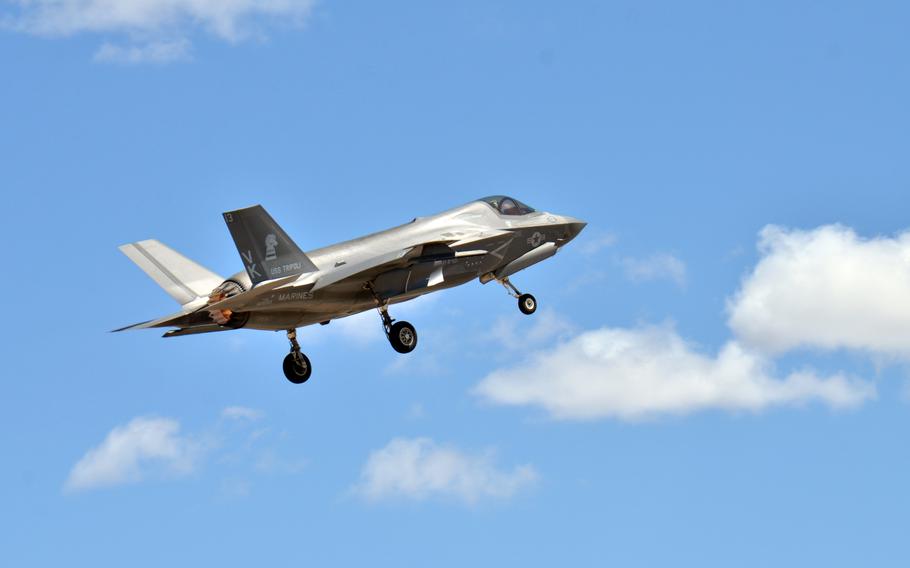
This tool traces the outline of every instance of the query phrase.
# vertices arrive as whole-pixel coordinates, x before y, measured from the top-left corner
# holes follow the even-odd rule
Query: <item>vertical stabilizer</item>
[[[317,267],[312,262],[274,220],[263,207],[257,205],[252,207],[224,213],[223,216],[250,278],[254,286],[264,281],[316,271]]]
[[[224,278],[187,258],[157,240],[150,239],[120,246],[119,249],[171,296],[182,305],[186,305],[202,297],[207,297],[212,290],[223,282]]]

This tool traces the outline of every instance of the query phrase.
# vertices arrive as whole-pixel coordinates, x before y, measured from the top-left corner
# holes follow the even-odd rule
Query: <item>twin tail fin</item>
[[[318,269],[261,205],[256,205],[248,208],[225,212],[223,216],[240,255],[246,270],[254,286],[264,281],[312,272]]]

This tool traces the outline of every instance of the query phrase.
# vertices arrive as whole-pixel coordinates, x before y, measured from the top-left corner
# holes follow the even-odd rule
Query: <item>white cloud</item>
[[[117,63],[131,65],[146,63],[156,63],[160,64],[189,59],[190,55],[190,42],[184,38],[170,41],[157,41],[148,43],[144,45],[117,45],[106,42],[96,51],[94,57],[95,61],[107,63]]]
[[[569,335],[575,330],[575,326],[568,320],[560,315],[554,310],[547,308],[535,314],[528,326],[526,316],[520,315],[502,316],[493,323],[489,333],[490,337],[511,350],[522,350],[543,343],[548,343]]]
[[[230,406],[223,409],[221,414],[222,418],[234,420],[247,420],[252,421],[259,420],[264,415],[261,411],[252,408],[240,406]]]
[[[728,302],[729,324],[741,341],[771,353],[779,353],[803,346],[831,349],[845,348],[905,359],[910,358],[910,231],[890,238],[863,239],[848,227],[830,225],[807,231],[768,226],[761,231],[759,245],[761,258],[753,272],[746,277],[738,293]]]
[[[167,418],[139,417],[125,425],[116,427],[109,433],[100,445],[89,450],[73,467],[65,484],[65,489],[72,491],[136,482],[151,474],[178,475],[190,474],[194,469],[198,448],[190,438],[179,435],[180,425],[176,420]]]
[[[229,478],[223,480],[220,484],[220,498],[223,500],[236,500],[249,497],[252,487],[251,481],[241,478]]]
[[[604,249],[608,248],[614,245],[618,240],[616,236],[608,233],[589,237],[584,240],[578,249],[582,254],[590,256],[598,253]]]
[[[621,261],[626,277],[633,281],[648,281],[664,279],[668,279],[680,286],[684,286],[686,281],[686,267],[683,261],[670,254],[664,253],[657,253],[645,258],[626,258]]]
[[[668,414],[679,415],[710,409],[757,411],[773,406],[801,404],[816,401],[835,408],[856,406],[877,395],[873,384],[839,375],[822,378],[809,371],[795,372],[782,379],[774,378],[767,360],[731,341],[715,357],[700,353],[682,339],[668,326],[633,329],[604,328],[583,333],[551,350],[543,352],[524,364],[491,373],[475,387],[475,393],[494,403],[512,405],[532,405],[542,407],[554,418],[583,420],[610,417],[626,420],[649,418]]]
[[[20,31],[41,36],[70,36],[83,33],[130,38],[135,47],[120,47],[104,44],[95,57],[103,61],[134,62],[150,60],[160,62],[167,58],[184,57],[188,51],[188,37],[196,27],[200,27],[215,37],[232,42],[257,34],[265,23],[300,25],[313,8],[314,0],[17,0],[18,9],[6,19],[6,25]]]
[[[518,466],[509,471],[497,469],[489,452],[480,454],[469,454],[452,447],[442,446],[427,438],[404,439],[397,438],[392,440],[384,447],[371,453],[363,469],[360,482],[355,488],[355,492],[369,501],[399,498],[421,500],[433,497],[451,498],[473,504],[484,498],[507,498],[536,482],[538,475],[531,465]]]
[[[303,471],[308,465],[308,460],[300,458],[294,459],[289,459],[282,456],[273,449],[265,449],[259,455],[254,464],[254,468],[257,472],[271,474],[294,475]]]
[[[254,422],[264,418],[264,412],[244,406],[230,406],[223,409],[218,420],[201,430],[188,434],[181,433],[180,423],[173,418],[137,417],[125,425],[115,427],[99,445],[89,450],[73,467],[64,485],[64,490],[68,492],[100,488],[155,479],[175,479],[197,472],[207,466],[215,466],[215,475],[229,475],[228,479],[241,479],[248,489],[254,485],[245,478],[255,475],[295,475],[301,472],[307,462],[303,458],[287,456],[281,449],[281,436],[270,436],[271,428],[254,426]]]

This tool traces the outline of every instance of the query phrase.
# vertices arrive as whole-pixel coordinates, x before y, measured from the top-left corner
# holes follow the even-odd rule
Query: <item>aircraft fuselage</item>
[[[490,275],[487,281],[495,279],[498,271],[540,247],[551,247],[554,253],[581,231],[585,223],[574,218],[543,212],[511,217],[499,214],[485,202],[473,202],[432,216],[416,218],[407,224],[307,252],[308,256],[318,268],[320,276],[311,289],[304,289],[313,279],[304,274],[297,283],[285,286],[263,297],[244,327],[257,329],[280,330],[338,319],[377,307],[376,296],[392,305]],[[411,257],[405,257],[406,265],[375,275],[372,290],[357,279],[344,280],[344,272],[369,261],[382,251],[395,251],[413,249]],[[494,235],[481,248],[465,244],[454,250],[449,243],[484,232]],[[248,290],[251,283],[246,272],[239,272],[231,277]],[[332,285],[319,286],[328,279]]]

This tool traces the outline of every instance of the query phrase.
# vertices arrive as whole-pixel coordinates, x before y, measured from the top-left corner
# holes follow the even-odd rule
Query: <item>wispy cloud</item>
[[[408,419],[417,420],[422,419],[426,417],[426,410],[423,404],[419,402],[413,402],[409,407],[406,415]]]
[[[910,231],[893,237],[861,238],[852,229],[835,224],[807,231],[768,226],[760,233],[759,248],[761,259],[753,271],[744,280],[740,289],[728,303],[729,324],[741,341],[771,353],[779,353],[803,346],[827,349],[852,349],[887,357],[910,360]]]
[[[529,325],[527,318],[519,315],[502,316],[495,321],[490,329],[489,336],[494,340],[511,350],[521,350],[544,343],[550,343],[564,337],[569,337],[577,328],[566,318],[549,308],[545,308],[536,314]]]
[[[370,502],[399,499],[420,500],[436,497],[452,499],[469,504],[474,504],[484,499],[506,499],[535,483],[539,476],[531,465],[517,466],[508,471],[495,467],[492,452],[473,454],[464,452],[454,447],[440,445],[427,438],[395,438],[384,447],[371,453],[363,469],[360,481],[354,488],[354,492]]]
[[[189,59],[191,46],[189,41],[183,37],[175,40],[163,41],[155,41],[140,45],[118,45],[106,42],[99,47],[94,56],[95,61],[106,63],[115,63],[129,65],[148,63],[160,64]]]
[[[175,480],[198,472],[206,466],[218,466],[222,473],[230,474],[231,483],[250,489],[252,482],[247,478],[254,474],[296,474],[305,466],[305,460],[283,456],[274,446],[274,440],[267,440],[268,428],[251,429],[253,421],[261,420],[263,413],[250,407],[232,406],[222,410],[220,420],[201,430],[183,434],[179,420],[166,417],[137,417],[126,424],[114,427],[98,445],[88,450],[72,468],[64,484],[65,492],[84,491],[154,480]]]
[[[242,406],[230,406],[223,409],[221,414],[222,418],[233,420],[246,420],[253,421],[261,419],[264,414],[259,410]]]
[[[273,449],[266,449],[260,453],[254,464],[255,470],[261,473],[292,475],[302,472],[308,465],[308,460],[299,458],[297,459],[288,459],[282,456]]]
[[[188,475],[194,471],[201,447],[191,437],[180,435],[180,424],[171,418],[139,417],[122,426],[115,427],[98,446],[89,450],[73,467],[65,483],[65,490],[77,491],[141,481],[150,475],[179,476]]]
[[[620,261],[627,278],[636,282],[659,280],[664,279],[669,280],[681,287],[685,286],[687,273],[685,263],[677,257],[667,253],[658,253],[642,258],[625,258]]]
[[[612,246],[615,245],[618,240],[616,236],[610,233],[606,233],[584,238],[578,249],[580,253],[590,256],[597,254],[603,250]]]
[[[96,54],[96,60],[135,63],[151,61],[159,63],[187,57],[189,51],[190,37],[196,29],[202,29],[211,36],[230,42],[236,42],[251,36],[260,35],[266,25],[300,25],[313,8],[314,0],[14,0],[13,12],[5,14],[4,23],[8,28],[43,37],[63,37],[81,34],[92,34],[106,40],[113,37],[128,41],[126,45],[105,42]]]
[[[727,343],[715,357],[702,353],[685,341],[669,326],[630,329],[604,328],[583,333],[519,365],[494,371],[476,386],[475,393],[490,402],[509,405],[531,405],[543,408],[554,418],[580,420],[606,418],[636,420],[666,415],[679,415],[713,409],[732,411],[760,411],[769,407],[817,402],[836,408],[853,407],[877,396],[874,384],[840,375],[821,377],[808,370],[792,373],[783,378],[774,378],[769,360],[733,342]]]

